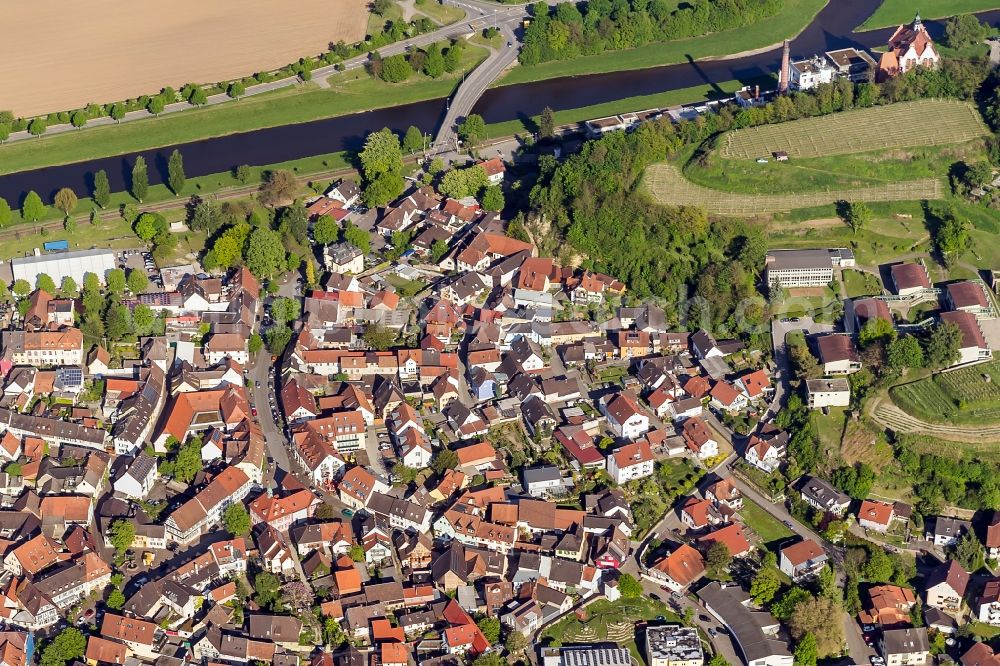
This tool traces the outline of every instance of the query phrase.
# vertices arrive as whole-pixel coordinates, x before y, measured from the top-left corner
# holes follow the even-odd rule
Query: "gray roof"
[[[824,480],[814,476],[805,476],[800,489],[802,494],[829,510],[831,508],[837,506],[846,505],[850,503],[850,497],[838,490],[829,483]]]
[[[539,466],[541,467],[527,468],[523,469],[523,480],[526,486],[535,483],[542,483],[561,479],[561,474],[559,468],[551,465]]]
[[[767,253],[766,264],[769,270],[802,269],[832,267],[831,252],[826,249],[799,249],[795,250],[772,250]]]
[[[763,627],[778,623],[768,613],[753,613],[744,605],[750,597],[738,586],[722,588],[718,582],[714,582],[700,589],[697,593],[712,613],[722,619],[740,648],[746,661],[751,662],[773,656],[791,656],[787,645],[784,641],[768,636]]]
[[[911,628],[891,629],[883,631],[883,641],[886,654],[904,654],[929,651],[929,646],[926,628]]]

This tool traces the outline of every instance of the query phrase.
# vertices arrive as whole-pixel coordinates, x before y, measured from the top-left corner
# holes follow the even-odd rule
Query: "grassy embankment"
[[[127,153],[240,132],[304,122],[449,96],[463,73],[459,71],[434,81],[419,75],[402,84],[389,84],[369,79],[347,80],[340,74],[330,77],[334,85],[326,90],[313,83],[287,88],[230,103],[106,127],[85,128],[81,131],[0,146],[0,174]],[[788,0],[779,15],[752,27],[636,49],[534,67],[525,80],[538,80],[566,75],[649,67],[683,61],[688,54],[697,59],[768,46],[796,33],[808,24],[827,0]],[[598,116],[703,99],[705,95],[682,97],[674,92],[635,98],[564,112],[559,122],[569,122]],[[441,23],[453,17],[429,0],[416,10]],[[464,71],[470,70],[487,55],[484,49],[468,49]],[[495,130],[507,134],[524,129],[522,121],[512,121]],[[733,82],[719,84],[725,90],[735,89]],[[508,77],[503,84],[518,82]],[[692,90],[708,90],[707,85]]]
[[[919,10],[922,19],[935,19],[960,14],[983,11],[1000,8],[1000,3],[996,0],[924,0],[917,5],[911,0],[884,0],[875,12],[863,24],[863,29],[873,29],[898,25],[912,21],[914,17],[915,10]]]
[[[561,77],[647,68],[699,59],[723,56],[779,45],[782,40],[792,37],[802,30],[826,4],[828,0],[785,0],[783,8],[776,15],[746,27],[703,36],[651,44],[623,51],[609,51],[599,54],[560,61],[542,63],[528,67],[518,67],[510,71],[497,85],[509,85]]]
[[[331,88],[322,89],[315,82],[279,90],[230,103],[111,126],[88,128],[78,131],[7,144],[0,147],[0,174],[105,157],[230,134],[283,125],[301,123],[378,108],[449,96],[464,72],[470,71],[487,56],[486,49],[470,45],[464,50],[462,68],[435,80],[420,74],[401,84],[388,84],[372,78],[362,71],[341,72],[330,77]]]

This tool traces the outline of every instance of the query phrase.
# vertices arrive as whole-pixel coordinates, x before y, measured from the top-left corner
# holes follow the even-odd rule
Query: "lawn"
[[[868,296],[879,295],[883,293],[883,289],[880,279],[870,273],[847,269],[842,272],[844,282],[847,292],[848,297],[853,298]]]
[[[441,4],[438,0],[416,0],[415,5],[416,11],[420,14],[426,16],[440,25],[447,25],[461,20],[466,16],[466,12],[461,8],[450,5]]]
[[[80,131],[0,145],[0,174],[105,157],[257,129],[305,122],[443,97],[451,94],[463,72],[472,69],[488,55],[485,48],[470,46],[463,52],[463,67],[436,80],[417,74],[405,83],[389,84],[371,78],[359,71],[338,73],[331,77],[331,88],[323,89],[313,82],[223,104],[113,126],[86,128]]]
[[[945,373],[939,373],[905,384],[892,387],[889,393],[896,405],[913,416],[929,422],[973,425],[992,424],[1000,421],[1000,387],[996,380],[1000,378],[1000,360],[994,360],[988,363]]]
[[[846,419],[845,408],[829,408],[829,414],[824,414],[819,410],[814,410],[811,415],[819,436],[821,449],[836,451],[840,449]]]
[[[883,0],[880,6],[863,24],[863,29],[872,29],[908,23],[914,19],[915,9],[919,10],[922,19],[944,18],[949,16],[1000,8],[1000,0],[924,0],[916,4],[911,0]]]
[[[795,534],[782,522],[768,513],[759,505],[748,498],[744,498],[743,505],[738,512],[743,519],[744,524],[752,529],[766,545],[791,537]]]
[[[615,602],[599,599],[586,607],[587,619],[582,622],[573,615],[568,616],[546,629],[541,636],[542,643],[554,647],[576,643],[592,643],[610,641],[627,648],[632,652],[637,664],[643,664],[644,660],[636,644],[635,622],[642,620],[655,621],[661,617],[667,622],[680,622],[680,617],[670,611],[664,603],[647,597],[635,599],[621,599]]]
[[[928,99],[884,106],[853,110],[783,123],[744,128],[728,132],[720,138],[718,151],[721,157],[731,159],[753,159],[770,156],[775,151],[785,151],[791,159],[829,156],[921,146],[963,143],[988,134],[988,130],[972,103],[949,100]]]
[[[827,287],[801,288],[787,289],[788,296],[773,307],[771,312],[776,316],[800,317],[808,315],[812,316],[826,312],[840,303],[839,294]]]
[[[777,49],[782,40],[798,34],[826,4],[827,0],[785,0],[782,10],[777,14],[752,25],[718,33],[654,44],[622,51],[610,51],[595,55],[514,68],[498,85],[508,85],[560,77],[646,68],[717,56],[723,56],[773,46]]]

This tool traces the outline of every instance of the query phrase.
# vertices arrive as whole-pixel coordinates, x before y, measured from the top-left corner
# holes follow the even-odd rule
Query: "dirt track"
[[[155,92],[166,85],[178,87],[188,82],[212,83],[283,66],[305,55],[316,55],[340,39],[350,43],[364,38],[368,16],[366,0],[174,0],[165,3],[152,0],[91,0],[83,3],[58,0],[7,3],[4,8],[4,35],[0,44],[0,108],[25,116],[77,108],[91,102],[104,103]]]

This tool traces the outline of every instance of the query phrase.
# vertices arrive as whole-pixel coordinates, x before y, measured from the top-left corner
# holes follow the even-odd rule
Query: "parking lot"
[[[118,267],[126,271],[135,270],[144,272],[149,280],[148,292],[158,292],[163,291],[163,284],[161,276],[148,250],[143,248],[137,248],[124,250],[116,254],[116,260]]]

